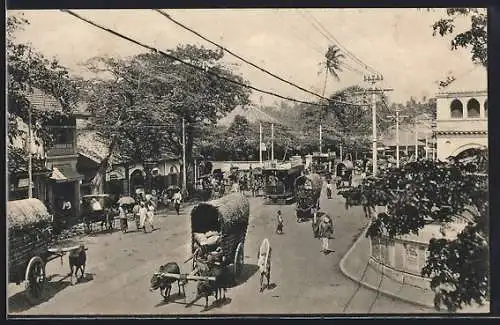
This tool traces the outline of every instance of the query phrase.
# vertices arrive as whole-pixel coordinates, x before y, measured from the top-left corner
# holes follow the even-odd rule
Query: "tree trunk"
[[[322,94],[323,98],[325,95],[327,82],[328,74],[328,67],[326,67],[325,72],[325,78],[323,90]]]

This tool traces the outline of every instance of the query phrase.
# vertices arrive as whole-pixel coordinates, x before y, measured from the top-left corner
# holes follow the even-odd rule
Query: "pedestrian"
[[[332,219],[326,214],[324,214],[321,219],[320,221],[319,230],[319,235],[321,242],[321,250],[324,254],[328,254],[330,252],[329,247],[329,240],[333,238],[333,236],[334,228]]]
[[[128,229],[128,222],[125,210],[123,206],[123,204],[119,204],[118,211],[119,212],[120,226],[123,233],[126,233]]]
[[[147,216],[147,209],[145,205],[144,201],[141,201],[139,211],[139,221],[140,219],[139,227],[141,230],[142,228],[144,232],[146,232],[145,223]]]
[[[140,204],[138,201],[134,206],[132,211],[133,213],[134,220],[136,225],[137,231],[140,229],[140,223],[139,214]]]
[[[177,189],[175,194],[174,194],[172,199],[174,203],[174,207],[178,216],[180,213],[180,205],[182,201],[182,195],[180,189]]]
[[[231,192],[240,192],[240,188],[239,184],[237,180],[235,180],[232,185]]]
[[[276,233],[279,234],[283,234],[283,226],[284,226],[282,214],[280,209],[279,211],[278,209],[277,214],[277,222]]]
[[[318,211],[315,206],[311,210],[313,218],[312,219],[312,226],[314,238],[318,238],[319,222]]]
[[[151,200],[147,205],[147,215],[146,220],[150,227],[151,227],[151,231],[154,231],[155,227],[154,229],[153,221],[155,213],[155,206],[153,202]]]
[[[327,185],[327,198],[330,199],[332,198],[332,185],[330,180],[328,180]]]

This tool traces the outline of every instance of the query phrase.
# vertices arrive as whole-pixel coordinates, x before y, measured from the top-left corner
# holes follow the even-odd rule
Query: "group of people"
[[[133,217],[136,224],[137,230],[141,230],[147,233],[149,228],[151,232],[155,230],[153,221],[157,208],[157,204],[156,200],[152,197],[147,197],[142,193],[135,197],[135,203],[132,209]],[[128,222],[126,204],[120,203],[118,208],[118,212],[122,231],[127,233],[128,227]],[[182,196],[179,189],[173,196],[172,200],[177,214],[178,216],[180,213],[180,207],[182,200]]]

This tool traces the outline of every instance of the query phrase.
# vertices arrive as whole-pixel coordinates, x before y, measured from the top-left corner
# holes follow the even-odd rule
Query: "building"
[[[85,175],[81,184],[81,191],[83,195],[92,193],[92,189],[91,182],[97,172],[99,165],[108,153],[108,143],[98,136],[97,132],[86,128],[88,120],[83,118],[78,120],[78,162],[77,166],[79,173]],[[146,180],[146,174],[143,162],[134,162],[122,161],[118,158],[119,154],[115,154],[111,156],[111,165],[106,173],[105,178],[97,192],[102,193],[112,194],[116,196],[134,194],[136,190],[144,188]],[[146,167],[151,168],[152,180],[152,187],[160,191],[171,185],[180,185],[180,177],[181,165],[179,157],[169,154],[165,154],[157,161],[152,163]]]
[[[29,177],[28,172],[29,165],[27,152],[31,153],[32,159],[32,196],[43,201],[48,197],[46,192],[48,180],[51,174],[51,170],[46,167],[46,156],[40,140],[33,136],[37,141],[32,141],[31,146],[28,140],[28,125],[19,118],[17,120],[18,128],[25,133],[13,139],[12,145],[8,150],[8,200],[18,200],[28,198]]]
[[[84,178],[76,170],[77,155],[76,150],[76,119],[72,113],[68,115],[54,114],[54,118],[45,125],[54,135],[54,144],[49,148],[44,148],[42,141],[38,139],[38,145],[31,144],[31,152],[35,154],[33,169],[33,196],[51,205],[56,208],[61,207],[63,199],[71,202],[73,215],[77,217],[80,213],[80,181]],[[26,94],[31,110],[36,111],[62,112],[63,108],[59,100],[35,87],[32,92]],[[28,181],[27,172],[27,167],[22,166],[17,170],[13,170],[9,176],[10,180],[9,189],[12,198],[18,199],[27,198]]]
[[[466,155],[469,149],[481,149],[488,146],[487,114],[488,110],[487,95],[487,71],[483,66],[478,66],[440,90],[437,95],[437,119],[436,123],[437,157],[440,160],[444,160],[451,156],[457,156]]]

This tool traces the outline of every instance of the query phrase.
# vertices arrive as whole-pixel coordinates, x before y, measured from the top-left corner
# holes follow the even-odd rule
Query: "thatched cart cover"
[[[7,206],[7,213],[8,227],[9,231],[15,229],[19,230],[25,228],[35,227],[37,224],[44,223],[51,223],[52,218],[43,202],[35,198],[28,199],[12,201],[8,201]]]
[[[191,221],[192,233],[204,233],[212,230],[225,232],[236,226],[247,226],[249,218],[249,201],[243,194],[238,192],[239,193],[233,193],[218,199],[207,202],[200,203],[191,210]]]

